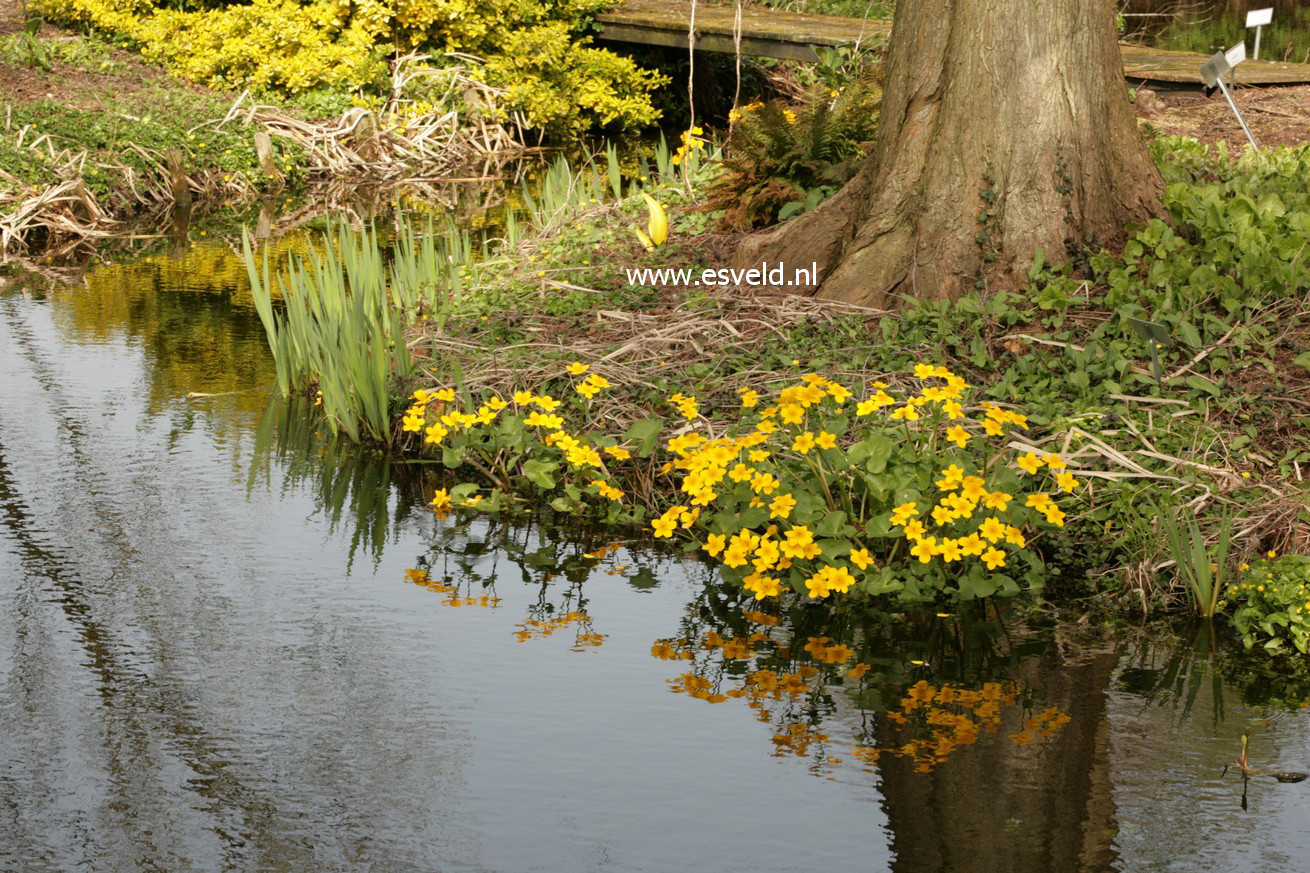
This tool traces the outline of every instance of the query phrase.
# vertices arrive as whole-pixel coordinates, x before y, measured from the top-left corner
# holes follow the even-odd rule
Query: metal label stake
[[[1273,7],[1249,11],[1246,20],[1246,28],[1255,28],[1256,32],[1252,60],[1258,60],[1261,41],[1261,35],[1262,27],[1271,24],[1273,12]]]
[[[1220,89],[1253,148],[1259,148],[1223,80],[1224,76],[1232,71],[1235,65],[1245,60],[1245,47],[1243,43],[1226,52],[1220,52],[1211,57],[1200,69],[1200,73],[1206,85]]]

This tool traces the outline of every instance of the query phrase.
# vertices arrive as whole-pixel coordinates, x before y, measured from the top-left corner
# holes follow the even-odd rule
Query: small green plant
[[[1302,655],[1310,654],[1310,557],[1298,555],[1275,556],[1272,551],[1267,558],[1239,568],[1240,575],[1226,594],[1234,605],[1233,624],[1248,649],[1258,644],[1272,651],[1286,651],[1289,647]]]
[[[723,174],[707,188],[705,210],[724,210],[724,224],[741,229],[772,224],[817,206],[853,176],[876,131],[877,109],[882,92],[876,84],[865,81],[852,86],[833,97],[826,91],[815,90],[796,107],[779,100],[747,106],[733,115],[734,127],[721,162]]]
[[[1226,511],[1219,519],[1217,540],[1212,550],[1207,545],[1205,536],[1193,515],[1187,514],[1185,520],[1179,517],[1187,511],[1180,507],[1161,506],[1157,504],[1154,508],[1159,529],[1164,533],[1170,554],[1174,561],[1176,574],[1185,584],[1194,609],[1201,617],[1212,618],[1219,609],[1224,590],[1231,540],[1232,514]]]

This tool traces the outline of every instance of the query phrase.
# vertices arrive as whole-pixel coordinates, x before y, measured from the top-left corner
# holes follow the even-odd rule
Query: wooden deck
[[[890,22],[784,12],[758,7],[743,8],[741,49],[744,54],[807,61],[817,60],[814,46],[829,47],[852,45],[886,36],[890,31]],[[611,11],[596,16],[602,27],[601,40],[687,48],[692,3],[681,0],[624,0]],[[1152,83],[1180,87],[1202,87],[1199,69],[1208,58],[1199,54],[1154,49],[1122,43],[1125,78],[1134,83]],[[734,7],[696,4],[696,47],[708,51],[734,52]],[[1264,61],[1247,61],[1237,68],[1237,82],[1242,85],[1283,85],[1310,84],[1310,65]]]

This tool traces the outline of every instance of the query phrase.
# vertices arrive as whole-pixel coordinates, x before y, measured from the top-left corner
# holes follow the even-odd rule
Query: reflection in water
[[[460,509],[437,521],[427,507],[434,467],[394,462],[338,441],[319,428],[309,400],[268,404],[272,373],[260,327],[241,299],[241,278],[196,244],[175,255],[97,270],[83,286],[0,294],[0,869],[539,870],[1170,870],[1295,869],[1310,848],[1306,786],[1253,780],[1243,811],[1240,780],[1219,776],[1249,733],[1253,766],[1270,771],[1308,770],[1307,677],[1234,652],[1204,628],[1178,637],[1102,632],[1028,616],[1022,603],[940,613],[885,604],[761,606],[719,583],[709,565],[601,530],[553,527],[549,515],[499,519]]]

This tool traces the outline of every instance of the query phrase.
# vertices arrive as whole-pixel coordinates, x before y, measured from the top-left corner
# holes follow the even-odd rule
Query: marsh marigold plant
[[[718,564],[725,579],[764,601],[790,591],[809,598],[900,592],[909,597],[929,597],[941,592],[968,599],[1040,586],[1044,568],[1029,541],[1043,529],[1064,526],[1067,514],[1060,504],[1083,485],[1060,456],[1031,449],[1028,418],[1018,409],[989,402],[973,403],[968,382],[944,367],[920,364],[900,391],[883,382],[850,387],[812,373],[776,391],[742,387],[738,412],[727,421],[706,420],[696,397],[681,392],[670,396],[667,415],[640,420],[620,437],[587,430],[591,403],[612,384],[581,361],[567,369],[573,383],[568,401],[524,391],[477,401],[450,388],[416,392],[401,426],[422,438],[452,469],[467,463],[489,477],[493,487],[487,496],[472,482],[437,492],[433,509],[498,509],[525,483],[546,494],[558,511],[583,512],[594,507],[611,523],[645,523],[656,539],[680,540]],[[637,505],[631,483],[653,467],[659,478],[640,490],[657,496]]]

